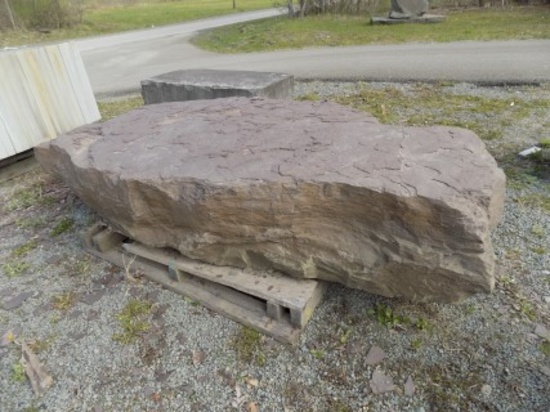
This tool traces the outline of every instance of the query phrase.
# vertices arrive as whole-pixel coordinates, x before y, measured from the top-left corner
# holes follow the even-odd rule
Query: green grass
[[[70,218],[66,217],[62,219],[61,219],[52,230],[50,234],[51,237],[56,237],[66,232],[72,228],[74,224],[74,220]]]
[[[124,6],[106,7],[99,7],[93,6],[92,1],[85,0],[87,7],[81,24],[73,28],[56,30],[46,34],[32,31],[13,31],[3,32],[0,38],[0,47],[56,41],[74,38],[104,34],[136,29],[147,28],[239,12],[273,7],[273,0],[237,0],[237,8],[233,9],[231,0],[182,0],[176,1],[164,0],[137,0],[132,4]]]
[[[31,250],[35,249],[38,245],[38,243],[36,239],[31,239],[31,240],[20,246],[12,250],[11,255],[12,258],[19,258],[24,256],[28,254]]]
[[[515,197],[514,200],[517,203],[524,206],[531,207],[536,207],[541,209],[549,213],[550,213],[550,193],[545,193],[533,192],[535,193],[530,193],[520,196]]]
[[[21,361],[17,361],[16,363],[12,365],[11,378],[13,382],[24,382],[26,379],[25,369],[24,366]]]
[[[135,98],[124,99],[120,99],[112,101],[104,102],[98,102],[99,110],[103,121],[111,119],[127,112],[133,109],[143,106],[144,103],[142,97],[133,97]]]
[[[16,191],[11,195],[9,200],[6,203],[6,211],[23,210],[35,206],[46,205],[44,206],[52,205],[56,200],[52,197],[44,194],[44,183],[39,182],[28,187]]]
[[[290,19],[283,17],[239,24],[216,29],[200,34],[193,39],[194,44],[207,50],[224,53],[241,53],[295,48],[373,44],[390,44],[410,42],[445,42],[467,40],[530,39],[550,39],[550,7],[515,7],[507,9],[498,8],[461,10],[446,12],[448,17],[445,23],[435,24],[369,25],[369,16],[313,16],[302,19]]]
[[[52,300],[52,306],[53,308],[64,312],[71,308],[74,304],[76,300],[76,295],[71,292],[67,292],[54,296]]]
[[[414,126],[426,126],[437,125],[463,127],[473,131],[484,140],[492,140],[499,139],[502,135],[504,128],[512,122],[526,118],[534,110],[550,109],[550,100],[540,100],[502,99],[449,93],[444,90],[445,85],[437,84],[418,84],[410,91],[403,91],[397,88],[388,86],[383,88],[365,87],[355,94],[329,97],[334,102],[360,110],[369,112],[384,123],[393,124],[404,124]],[[300,100],[319,100],[320,96],[309,94],[300,98]]]
[[[249,364],[253,361],[261,367],[265,362],[265,355],[261,352],[262,344],[262,335],[255,330],[242,325],[237,333],[233,338],[232,345],[237,352],[237,356],[243,363]]]
[[[20,261],[9,261],[3,265],[3,269],[5,274],[8,278],[12,278],[17,277],[23,274],[30,268],[30,264],[28,262]]]
[[[114,334],[112,339],[122,344],[129,344],[133,342],[143,333],[150,329],[150,324],[147,319],[152,309],[152,303],[148,301],[143,301],[136,299],[131,299],[116,317],[124,332]]]

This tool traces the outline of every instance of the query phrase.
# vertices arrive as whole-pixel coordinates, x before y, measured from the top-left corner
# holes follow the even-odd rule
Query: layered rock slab
[[[319,278],[390,297],[399,296],[416,300],[454,302],[475,293],[492,291],[495,265],[490,233],[502,216],[505,182],[504,175],[476,135],[464,129],[445,127],[418,128],[382,125],[370,115],[334,104],[238,98],[147,105],[110,121],[80,128],[34,149],[36,158],[47,171],[61,176],[80,198],[104,217],[116,230],[147,245],[173,248],[190,258],[214,264],[245,268],[272,269],[300,278]]]

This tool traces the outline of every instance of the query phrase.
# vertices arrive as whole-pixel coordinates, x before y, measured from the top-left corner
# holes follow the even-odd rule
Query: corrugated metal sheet
[[[76,47],[70,43],[64,43],[39,47],[5,51],[0,51],[0,160],[32,148],[38,144],[56,137],[60,134],[100,119],[100,115],[82,59]]]

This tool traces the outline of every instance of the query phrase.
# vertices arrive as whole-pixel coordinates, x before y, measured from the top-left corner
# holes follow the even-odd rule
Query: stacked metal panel
[[[100,116],[95,98],[80,55],[76,47],[70,42],[39,47],[0,51],[0,160],[30,149],[40,143],[54,138],[79,126],[99,120]]]

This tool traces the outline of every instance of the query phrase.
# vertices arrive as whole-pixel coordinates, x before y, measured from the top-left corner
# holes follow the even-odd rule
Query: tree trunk
[[[303,18],[305,14],[306,6],[307,3],[306,0],[300,0],[300,18]]]
[[[288,14],[289,18],[293,18],[295,16],[295,12],[293,2],[293,0],[288,0]]]
[[[14,30],[17,28],[16,25],[13,15],[11,7],[9,0],[4,0],[5,6],[8,16],[10,23],[12,27],[10,27]]]

